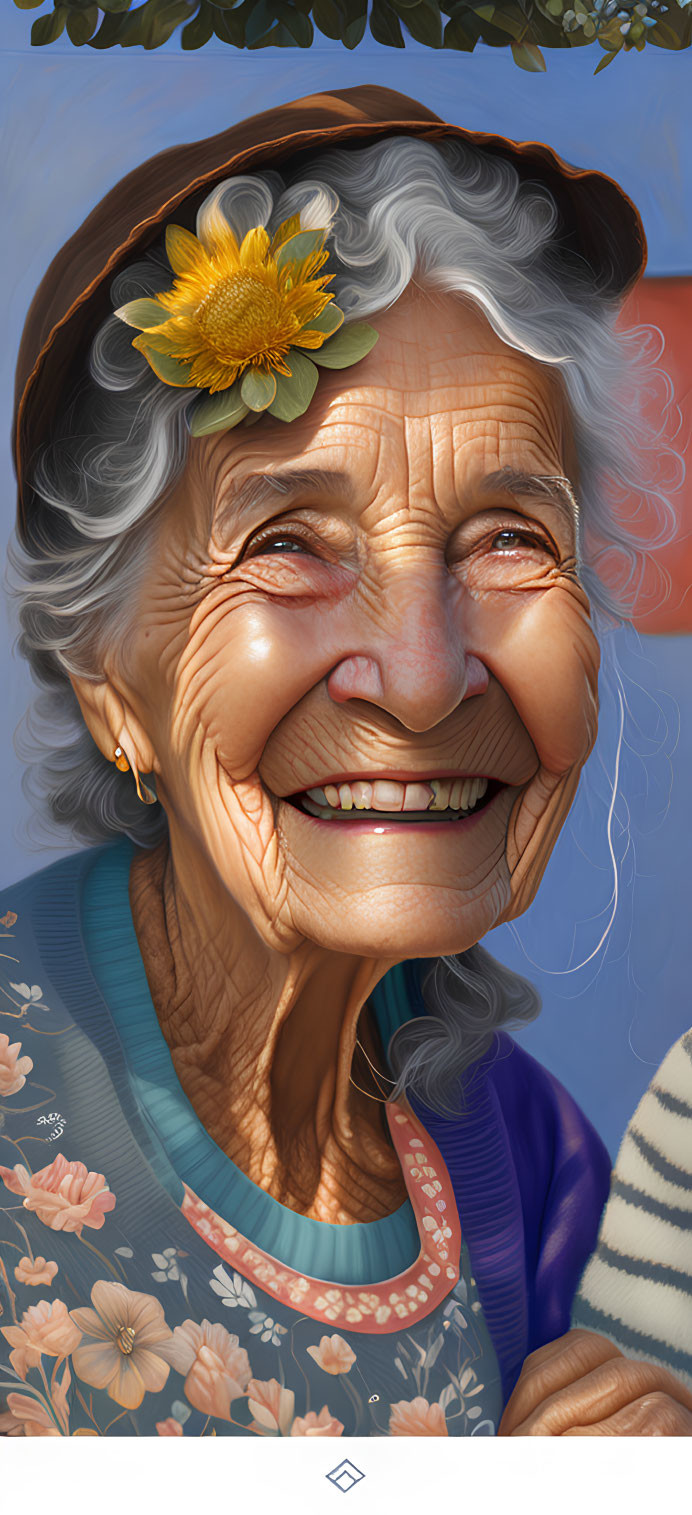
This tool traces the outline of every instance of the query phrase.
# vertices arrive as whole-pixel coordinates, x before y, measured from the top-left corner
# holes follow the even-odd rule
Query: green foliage
[[[594,45],[602,51],[595,72],[601,72],[621,52],[642,51],[647,44],[680,51],[692,43],[692,0],[486,0],[480,4],[467,0],[13,0],[20,11],[44,10],[31,26],[31,45],[41,48],[65,36],[73,46],[103,50],[115,46],[157,49],[178,32],[183,50],[198,50],[215,37],[235,48],[310,47],[317,32],[352,49],[359,45],[368,26],[374,39],[387,47],[404,48],[408,37],[429,48],[472,52],[479,42],[495,47],[510,47],[516,65],[530,72],[545,72],[546,62],[542,49]]]

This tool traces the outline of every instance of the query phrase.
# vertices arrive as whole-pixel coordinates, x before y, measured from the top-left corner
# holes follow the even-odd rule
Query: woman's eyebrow
[[[236,487],[231,485],[216,519],[217,528],[237,523],[245,513],[269,505],[275,505],[278,497],[288,502],[295,496],[325,495],[346,497],[352,495],[352,482],[348,474],[339,470],[292,468],[274,471],[264,471],[246,475]]]
[[[576,528],[579,522],[577,501],[571,481],[566,476],[534,474],[506,467],[487,475],[482,481],[480,487],[482,493],[494,493],[500,490],[521,499],[541,499],[555,506],[565,516],[572,527]]]

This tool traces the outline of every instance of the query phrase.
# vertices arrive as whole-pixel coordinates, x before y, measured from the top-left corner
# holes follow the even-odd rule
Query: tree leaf
[[[91,38],[95,31],[99,20],[98,6],[93,4],[80,11],[71,11],[67,18],[66,29],[71,42],[76,46],[82,46]]]
[[[240,381],[236,381],[230,388],[213,396],[207,396],[195,406],[188,423],[190,432],[193,437],[202,437],[233,428],[248,414],[249,408],[242,398]]]
[[[243,402],[253,411],[263,411],[270,405],[275,396],[277,387],[276,376],[273,372],[263,373],[256,369],[249,369],[245,374],[241,382],[241,394]]]
[[[610,65],[618,54],[615,50],[611,52],[607,52],[601,59],[594,71],[594,76]]]
[[[330,369],[344,369],[366,356],[374,346],[380,334],[366,322],[358,322],[344,326],[327,342],[322,347],[311,352],[311,360],[320,366]]]
[[[546,72],[545,60],[539,48],[535,44],[511,42],[511,49],[515,63],[524,70],[531,72]]]
[[[370,15],[370,29],[374,39],[382,45],[400,48],[404,48],[405,44],[399,20],[395,13],[389,5],[386,0],[373,0],[372,9]]]
[[[306,411],[313,397],[318,380],[318,371],[313,362],[302,353],[292,349],[285,360],[291,371],[290,378],[280,374],[276,374],[276,394],[268,409],[272,415],[286,422],[291,422]]]
[[[31,46],[44,46],[58,39],[63,32],[68,14],[67,9],[60,5],[53,12],[38,19],[33,24],[31,30]]]
[[[333,0],[314,0],[312,15],[314,23],[322,34],[333,40],[341,40],[344,28],[344,17]]]
[[[44,3],[44,0],[14,0],[15,6],[21,10],[29,10],[38,8],[40,5]]]
[[[194,50],[202,47],[210,40],[214,33],[214,23],[210,8],[203,2],[197,16],[184,26],[181,33],[181,46],[183,50]]]
[[[441,16],[438,5],[429,5],[426,0],[421,0],[413,7],[406,7],[401,19],[414,40],[433,49],[441,48],[443,39]]]

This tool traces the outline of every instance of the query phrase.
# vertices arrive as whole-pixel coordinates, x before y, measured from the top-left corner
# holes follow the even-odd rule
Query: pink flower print
[[[250,1380],[247,1390],[249,1407],[259,1427],[274,1432],[278,1431],[283,1435],[288,1435],[293,1421],[295,1398],[293,1391],[281,1386],[275,1378],[267,1381]]]
[[[50,1287],[58,1271],[58,1264],[53,1261],[48,1261],[42,1256],[37,1256],[34,1260],[24,1255],[14,1269],[14,1276],[18,1282],[28,1286],[43,1286]]]
[[[401,1401],[392,1405],[388,1433],[392,1436],[448,1436],[448,1431],[444,1411],[438,1403],[431,1404],[421,1395],[409,1402]]]
[[[61,1383],[57,1381],[53,1384],[51,1396],[53,1411],[52,1415],[47,1405],[29,1395],[12,1392],[7,1395],[8,1412],[0,1415],[0,1435],[32,1437],[54,1437],[69,1434],[69,1420],[67,1393],[71,1380],[69,1367],[66,1362]]]
[[[72,1321],[65,1304],[60,1299],[52,1302],[42,1300],[24,1312],[18,1325],[0,1328],[5,1338],[13,1349],[10,1355],[10,1362],[22,1379],[26,1379],[28,1369],[39,1364],[42,1354],[59,1358],[67,1357],[79,1343],[80,1333]]]
[[[73,1365],[79,1377],[94,1388],[106,1390],[110,1398],[126,1409],[138,1409],[146,1392],[158,1392],[164,1387],[169,1375],[169,1351],[173,1334],[166,1323],[160,1302],[153,1296],[130,1290],[119,1282],[100,1281],[94,1284],[91,1293],[92,1308],[78,1308],[69,1313],[82,1334],[80,1343],[73,1351]]]
[[[204,1414],[230,1421],[230,1403],[244,1394],[251,1376],[251,1370],[246,1350],[239,1345],[239,1337],[231,1334],[219,1323],[213,1324],[206,1320],[199,1324],[189,1319],[173,1331],[173,1338],[168,1354],[168,1359],[176,1370],[185,1376],[184,1392],[189,1402]]]
[[[291,1431],[291,1436],[320,1437],[334,1437],[343,1435],[344,1425],[324,1406],[317,1416],[314,1411],[309,1412],[303,1417],[295,1417]]]
[[[103,1174],[90,1172],[82,1162],[68,1162],[61,1153],[50,1165],[33,1174],[20,1163],[11,1169],[0,1166],[0,1177],[11,1192],[24,1196],[23,1203],[24,1208],[35,1212],[40,1220],[52,1230],[81,1233],[84,1226],[90,1229],[99,1229],[103,1226],[105,1214],[114,1208],[116,1199],[109,1189]]]
[[[20,1091],[25,1085],[27,1076],[33,1068],[33,1060],[28,1056],[20,1057],[21,1047],[21,1042],[10,1043],[8,1034],[0,1033],[0,1096],[8,1097]]]
[[[326,1335],[322,1336],[319,1346],[307,1346],[307,1352],[322,1370],[333,1375],[348,1373],[356,1359],[356,1354],[342,1336],[335,1334],[330,1337]]]
[[[161,1422],[156,1422],[156,1431],[159,1436],[183,1436],[183,1425],[172,1416]]]

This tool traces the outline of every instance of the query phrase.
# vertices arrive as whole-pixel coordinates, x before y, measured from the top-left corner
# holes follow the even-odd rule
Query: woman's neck
[[[345,1223],[374,1220],[391,1213],[405,1201],[406,1189],[381,1100],[390,1087],[383,1078],[379,1085],[367,1061],[382,1069],[385,1056],[365,1001],[390,964],[333,954],[306,943],[297,953],[279,954],[265,945],[232,900],[216,888],[164,842],[152,852],[136,854],[129,879],[132,914],[156,1012],[182,1086],[200,1120],[217,1144],[253,1182],[291,1209],[325,1222]],[[356,1033],[367,1057],[356,1047]]]

